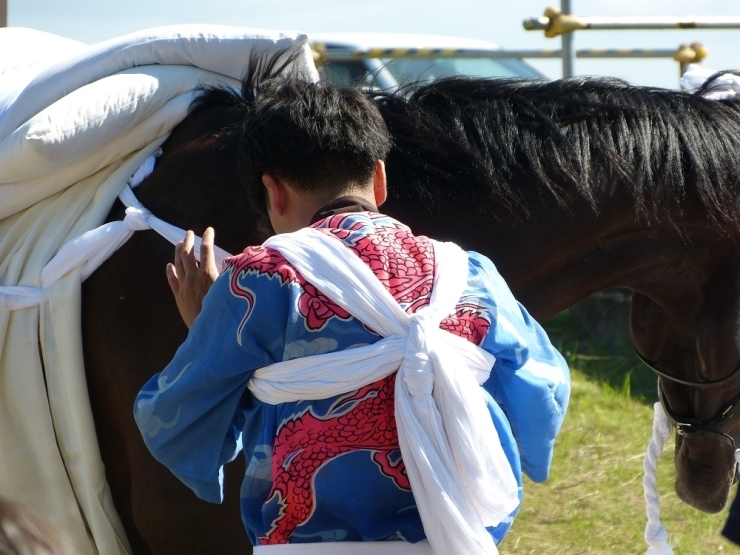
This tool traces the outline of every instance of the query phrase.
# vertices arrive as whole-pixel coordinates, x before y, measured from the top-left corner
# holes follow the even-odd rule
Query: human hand
[[[212,227],[208,227],[203,234],[200,252],[201,263],[196,262],[194,251],[194,234],[191,230],[187,231],[184,241],[178,242],[175,248],[174,264],[168,263],[166,269],[167,280],[174,296],[180,315],[189,329],[201,310],[203,300],[210,287],[219,275],[214,256],[214,231]]]

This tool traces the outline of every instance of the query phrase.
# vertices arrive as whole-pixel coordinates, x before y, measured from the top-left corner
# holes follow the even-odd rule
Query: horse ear
[[[377,160],[376,163],[373,178],[373,192],[376,206],[380,207],[387,199],[387,180],[385,166],[383,160]]]

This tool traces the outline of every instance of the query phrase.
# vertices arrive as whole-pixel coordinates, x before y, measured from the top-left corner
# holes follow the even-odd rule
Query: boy
[[[284,367],[285,361],[336,354],[351,356],[377,342],[379,365],[384,350],[381,334],[341,301],[342,291],[329,294],[306,277],[295,262],[289,262],[283,250],[266,246],[249,248],[231,259],[219,277],[212,261],[213,230],[205,232],[200,267],[194,262],[192,232],[176,250],[175,265],[168,265],[168,278],[183,318],[192,329],[171,363],[145,385],[136,401],[135,416],[150,451],[201,498],[218,503],[222,498],[222,466],[244,450],[248,465],[241,492],[242,518],[253,545],[359,542],[368,551],[385,539],[381,553],[412,553],[493,553],[510,526],[521,494],[521,470],[538,482],[547,478],[553,443],[568,404],[569,384],[568,368],[541,328],[516,301],[490,261],[477,253],[464,253],[462,293],[435,326],[468,342],[459,350],[480,349],[490,360],[478,397],[485,400],[482,428],[491,432],[484,442],[503,457],[514,486],[514,505],[508,504],[510,516],[474,523],[470,549],[446,531],[439,532],[423,496],[437,493],[416,478],[417,465],[401,457],[401,451],[437,456],[398,439],[396,366],[373,382],[322,397],[315,391],[280,402],[266,402],[257,389],[255,372]],[[449,272],[436,258],[443,249],[426,237],[415,237],[405,225],[377,212],[386,197],[385,158],[391,146],[388,131],[376,107],[358,90],[316,84],[257,70],[246,77],[247,105],[240,161],[241,174],[256,206],[264,206],[277,234],[305,231],[306,226],[344,246],[342,252],[359,258],[411,319],[429,307],[439,278]],[[319,264],[341,266],[349,260],[341,255]],[[474,503],[476,491],[467,491],[459,504]],[[432,425],[441,418],[429,404]],[[434,399],[443,393],[434,377]],[[461,489],[477,489],[456,477]],[[326,382],[343,378],[341,369]],[[432,387],[421,404],[431,402]]]

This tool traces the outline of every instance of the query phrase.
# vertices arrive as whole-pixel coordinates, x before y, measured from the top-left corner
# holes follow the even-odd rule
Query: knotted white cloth
[[[310,543],[276,544],[261,546],[254,546],[253,555],[431,555],[432,551],[428,541],[413,543],[398,541],[370,541],[368,542],[320,542]]]
[[[106,260],[132,236],[135,231],[152,229],[173,244],[183,240],[186,231],[168,223],[155,216],[138,201],[132,189],[139,185],[153,171],[156,155],[151,155],[140,167],[119,195],[119,199],[127,206],[124,219],[107,223],[84,233],[65,244],[41,271],[41,288],[17,286],[0,286],[0,310],[17,310],[34,306],[40,304],[44,289],[50,288],[74,268],[81,267],[81,280],[85,280]],[[218,270],[221,271],[225,259],[231,254],[214,245],[214,254]],[[194,252],[197,260],[200,260],[201,237],[195,236]]]
[[[454,310],[467,284],[468,255],[454,244],[433,242],[435,255],[434,283],[430,304],[409,316],[361,259],[336,238],[310,227],[294,233],[278,235],[267,240],[263,245],[277,250],[318,290],[385,338],[371,345],[286,361],[257,370],[248,387],[259,400],[273,404],[298,400],[322,399],[345,393],[374,382],[397,370],[395,385],[395,412],[400,448],[424,529],[435,555],[478,555],[499,553],[486,527],[499,525],[518,505],[518,485],[500,442],[480,386],[487,379],[496,358],[474,344],[439,328],[440,321]]]

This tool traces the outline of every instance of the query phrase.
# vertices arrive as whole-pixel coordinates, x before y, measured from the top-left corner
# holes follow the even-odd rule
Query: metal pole
[[[679,17],[663,16],[641,17],[584,17],[572,16],[563,19],[562,26],[565,32],[580,30],[632,30],[688,29],[740,29],[740,16],[695,16]],[[553,22],[550,17],[545,16],[537,18],[530,18],[523,21],[523,25],[526,30],[546,30],[551,27]],[[563,15],[567,15],[563,8]]]
[[[563,58],[563,53],[561,49],[541,50],[507,50],[443,49],[410,49],[406,48],[392,49],[366,49],[338,48],[329,50],[321,50],[321,57],[326,61],[337,61],[360,60],[376,58],[384,59],[389,58],[434,59],[459,58],[464,59],[505,59],[528,58]],[[639,49],[622,48],[600,49],[575,49],[575,58],[671,58],[675,59],[680,49]]]
[[[0,0],[0,27],[7,27],[7,14],[8,16],[7,1],[9,0]]]
[[[575,55],[573,41],[573,33],[564,33],[562,36],[562,74],[563,78],[571,77],[574,75]],[[570,0],[561,0],[561,14],[572,14]]]

